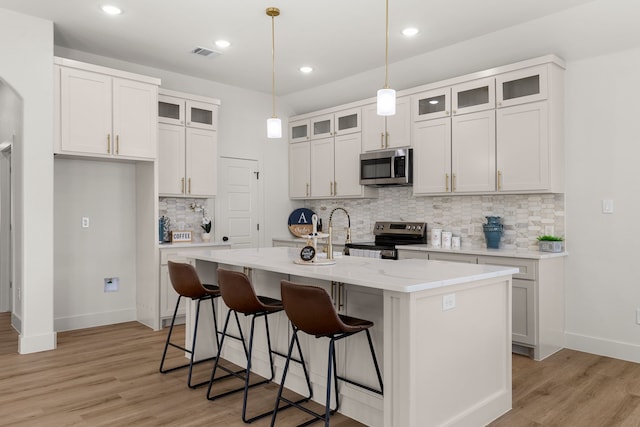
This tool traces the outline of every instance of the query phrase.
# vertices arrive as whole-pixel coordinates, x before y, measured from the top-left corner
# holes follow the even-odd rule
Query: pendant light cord
[[[385,57],[385,84],[384,88],[387,89],[389,88],[388,79],[388,62],[389,40],[389,0],[386,0],[386,34]]]
[[[276,118],[276,112],[275,89],[275,34],[275,15],[271,15],[272,21],[272,105],[272,109],[273,113],[271,117]]]

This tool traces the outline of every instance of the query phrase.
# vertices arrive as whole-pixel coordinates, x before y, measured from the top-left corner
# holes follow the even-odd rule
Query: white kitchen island
[[[377,354],[383,368],[384,397],[344,383],[340,383],[341,403],[340,412],[370,426],[400,427],[451,426],[482,426],[511,409],[511,278],[518,268],[418,260],[388,260],[353,257],[337,258],[335,265],[308,266],[295,264],[300,249],[278,247],[270,248],[205,251],[189,254],[204,281],[215,281],[215,269],[219,266],[248,272],[259,294],[280,298],[279,282],[283,279],[325,287],[333,297],[337,308],[345,314],[375,321],[372,333]],[[357,335],[348,339],[340,350],[338,364],[344,374],[375,386],[375,376],[365,338]],[[302,343],[304,355],[311,372],[315,398],[323,405],[327,342],[306,336]],[[285,313],[278,313],[275,318],[269,317],[274,345],[279,352],[286,349],[290,333]],[[293,365],[286,385],[299,393],[303,391],[302,371]],[[211,329],[200,328],[198,349],[213,348]],[[224,352],[225,358],[244,366],[243,354],[239,345]],[[257,374],[267,373],[267,355],[264,351],[255,353]],[[264,348],[263,328],[257,324],[255,349]],[[282,371],[283,359],[276,357],[278,382]],[[218,315],[224,319],[224,304],[219,303]],[[192,312],[187,317],[187,329],[192,323]]]

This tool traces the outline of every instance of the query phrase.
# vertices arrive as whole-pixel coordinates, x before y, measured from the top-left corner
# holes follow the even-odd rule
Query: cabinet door
[[[182,196],[185,192],[185,128],[182,126],[178,126],[161,123],[158,128],[158,191],[160,195]]]
[[[112,129],[112,118],[111,77],[100,74],[75,69],[61,68],[60,95],[61,145],[62,152],[84,153],[108,157],[111,153],[113,140]]]
[[[342,135],[350,133],[361,132],[361,108],[356,108],[335,113],[334,130],[335,135]]]
[[[334,146],[335,159],[334,166],[334,186],[333,190],[334,196],[358,196],[362,194],[362,187],[359,182],[359,158],[361,151],[361,133],[354,133],[335,137]]]
[[[550,189],[550,167],[549,160],[550,152],[548,132],[548,121],[547,100],[535,103],[524,104],[497,110],[497,155],[498,191],[543,191]]]
[[[178,125],[184,125],[185,121],[185,100],[180,98],[159,94],[158,97],[158,119],[160,123],[164,123]]]
[[[300,121],[290,122],[289,125],[290,132],[289,135],[289,142],[293,143],[296,142],[302,142],[310,140],[310,120],[302,120]]]
[[[217,132],[191,128],[186,128],[186,194],[199,197],[211,197],[216,195],[217,189]]]
[[[512,338],[513,342],[532,345],[537,345],[536,323],[535,285],[535,281],[518,279],[512,279]]]
[[[311,185],[310,176],[310,141],[295,143],[289,144],[289,198],[306,198],[310,196]]]
[[[311,197],[328,197],[333,196],[334,180],[334,138],[330,137],[313,141],[311,142],[311,191],[310,193]]]
[[[496,178],[495,155],[496,146],[495,135],[495,110],[493,110],[456,116],[452,118],[452,192],[479,192],[496,191]]]
[[[377,115],[377,104],[370,104],[363,107],[362,112],[362,147],[364,152],[385,149],[385,139],[386,125],[384,116]]]
[[[173,315],[178,296],[171,283],[168,271],[168,266],[163,264],[160,268],[160,318],[165,318],[170,319]],[[186,311],[184,299],[183,299],[179,307],[177,315],[184,316]]]
[[[466,83],[454,86],[452,89],[452,114],[456,115],[482,111],[495,108],[495,82],[494,78],[485,78],[487,79],[476,80]]]
[[[130,80],[113,78],[113,131],[115,135],[115,146],[112,151],[117,156],[151,159],[155,159],[156,153],[158,119],[157,114],[157,86]]]
[[[206,130],[217,130],[217,106],[213,104],[189,100],[186,100],[186,126]]]
[[[413,193],[418,194],[447,193],[451,192],[451,119],[447,117],[435,120],[422,121],[414,123],[413,140],[413,172],[414,176]]]
[[[451,110],[451,89],[448,87],[424,92],[412,96],[411,101],[412,119],[415,121],[428,120],[449,117]]]
[[[496,86],[497,106],[500,108],[531,102],[541,101],[547,99],[548,89],[547,81],[548,69],[548,65],[543,66],[533,67],[504,74],[496,77]]]
[[[334,114],[328,114],[322,116],[311,118],[311,139],[319,139],[329,137],[334,135]]]
[[[386,148],[391,148],[406,147],[411,145],[411,134],[410,97],[401,97],[396,100],[396,115],[386,117]]]

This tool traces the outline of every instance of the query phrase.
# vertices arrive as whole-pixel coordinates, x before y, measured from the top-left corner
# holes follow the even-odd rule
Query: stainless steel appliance
[[[427,228],[427,224],[423,222],[399,222],[377,221],[374,226],[375,242],[353,243],[347,243],[345,246],[345,255],[358,256],[388,259],[398,259],[397,251],[394,247],[398,245],[419,244],[427,244],[427,239],[426,234]]]
[[[378,186],[387,185],[411,185],[413,181],[412,154],[413,150],[409,148],[407,149],[401,149],[385,150],[360,154],[360,185],[366,185]]]

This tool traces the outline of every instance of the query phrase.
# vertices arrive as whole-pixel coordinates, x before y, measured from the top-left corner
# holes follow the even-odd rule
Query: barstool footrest
[[[382,395],[383,395],[383,391],[374,388],[366,385],[338,375],[335,375],[337,379],[342,381],[359,387],[377,394]]]
[[[164,373],[163,374],[175,371],[179,369],[181,369],[186,368],[190,366],[194,366],[201,363],[207,362],[213,360],[217,358],[214,356],[208,358],[196,361],[193,362],[193,364],[187,363],[183,365],[178,366],[162,370],[160,370],[160,373]]]
[[[302,399],[297,401],[293,401],[287,398],[281,396],[279,400],[284,401],[287,405],[278,408],[278,411],[292,407],[295,407],[308,414],[314,417],[313,419],[307,421],[301,424],[296,427],[301,427],[309,425],[314,423],[320,420],[326,421],[325,414],[321,414],[311,410],[299,404],[304,402],[308,402],[311,398]],[[334,408],[333,410],[330,410],[330,414],[333,415],[337,412]],[[273,413],[273,411],[270,412]]]

